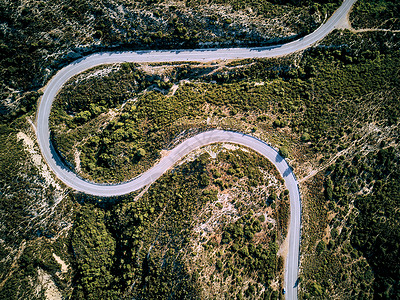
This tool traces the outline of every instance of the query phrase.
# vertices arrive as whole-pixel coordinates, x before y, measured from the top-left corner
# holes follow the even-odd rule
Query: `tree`
[[[326,244],[322,241],[320,241],[317,245],[316,250],[318,254],[321,254],[326,248]]]
[[[81,123],[82,124],[87,122],[91,117],[91,113],[88,111],[82,111],[78,113],[75,117],[75,119],[77,123]]]
[[[217,269],[220,270],[222,269],[223,265],[221,261],[222,260],[217,260],[216,265]]]
[[[146,151],[142,148],[139,148],[136,153],[136,155],[140,158],[145,156],[146,155]]]
[[[305,133],[302,134],[301,139],[303,142],[308,142],[310,139],[310,135],[309,134],[305,132]]]
[[[279,154],[284,158],[288,157],[289,152],[287,148],[288,147],[282,146],[279,150]]]

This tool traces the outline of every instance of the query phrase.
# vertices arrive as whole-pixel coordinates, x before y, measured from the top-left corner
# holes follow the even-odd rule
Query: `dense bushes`
[[[400,28],[400,3],[396,0],[358,0],[355,5],[350,16],[350,19],[352,23],[352,26],[358,29],[363,28],[399,30]]]
[[[74,255],[74,263],[76,264],[77,276],[77,287],[74,289],[75,297],[80,299],[84,298],[86,299],[111,298],[116,296],[109,288],[115,284],[115,279],[111,273],[111,269],[115,252],[116,243],[107,229],[104,224],[104,212],[87,204],[79,213],[75,222],[71,241],[72,251]]]
[[[296,66],[288,60],[263,60],[234,71],[217,72],[213,78],[218,84],[196,84],[182,87],[172,99],[175,103],[166,101],[162,95],[154,92],[139,101],[148,112],[140,111],[137,123],[147,120],[166,126],[171,135],[161,142],[157,135],[166,136],[159,128],[139,132],[145,136],[154,134],[155,139],[143,139],[143,144],[129,150],[134,159],[148,156],[152,151],[151,144],[162,145],[183,128],[169,126],[177,117],[198,115],[201,105],[208,103],[230,109],[231,114],[246,118],[252,112],[261,111],[259,122],[272,123],[279,130],[288,126],[318,153],[335,153],[349,145],[340,142],[368,122],[378,122],[380,126],[396,126],[399,120],[398,57],[398,40],[394,35],[376,33],[361,35],[345,33],[331,35],[324,43],[329,47],[321,46],[304,54]],[[194,283],[198,274],[189,275],[182,260],[166,260],[165,266],[161,262],[163,257],[175,257],[186,241],[180,237],[190,225],[186,219],[205,203],[215,200],[215,193],[199,193],[197,185],[207,186],[215,175],[205,173],[200,164],[183,170],[184,175],[170,173],[168,178],[178,181],[168,189],[170,182],[161,180],[149,194],[144,205],[127,201],[105,213],[91,206],[85,207],[76,223],[72,245],[77,249],[78,272],[76,293],[81,297],[113,296],[136,282],[135,291],[140,295],[164,295],[174,289],[180,296],[189,291],[193,296],[198,292]],[[316,261],[304,284],[311,296],[318,297],[327,296],[326,291],[335,290],[333,283],[343,283],[343,291],[352,297],[397,298],[399,289],[397,220],[398,192],[398,164],[395,159],[399,149],[391,148],[347,164],[339,160],[326,183],[326,197],[317,205],[327,202],[329,209],[337,212],[337,218],[332,221],[329,243],[319,241],[307,251],[316,250],[321,259]],[[10,1],[10,5],[1,4],[0,18],[17,30],[0,32],[18,34],[0,37],[1,73],[5,83],[2,87],[3,99],[7,93],[5,86],[27,89],[40,85],[42,81],[38,79],[47,66],[39,59],[51,46],[44,40],[36,43],[29,40],[40,23],[45,31],[50,28],[49,22],[39,22],[25,10],[21,19],[12,17],[10,12],[16,7]],[[13,123],[1,128],[1,153],[8,153],[1,157],[2,182],[1,214],[5,229],[14,228],[17,223],[23,230],[28,223],[27,202],[42,197],[40,184],[29,194],[26,188],[38,181],[26,181],[36,172],[34,168],[23,169],[26,157],[20,144],[15,142],[15,129],[21,126]],[[125,126],[130,126],[126,120],[135,116],[136,112],[128,112],[107,127],[101,154],[107,154],[86,163],[91,169],[98,168],[97,163],[107,162],[105,170],[112,165],[119,166],[109,157],[125,152],[109,148],[107,141],[125,141]],[[78,103],[75,120],[66,114],[64,120],[70,128],[93,121],[107,109],[117,106],[131,96],[118,90],[120,97],[100,99],[86,109],[83,103]],[[27,279],[38,266],[52,272],[55,266],[53,261],[44,262],[30,259],[32,253],[27,251],[20,261],[23,271],[8,281],[1,293],[2,298],[12,298],[10,292],[28,286]],[[373,185],[370,196],[356,196],[354,204],[360,215],[345,217],[353,199],[351,195],[360,190],[360,177],[367,186]],[[82,0],[63,7],[64,12],[79,20],[87,9]],[[113,41],[110,23],[96,23],[96,37],[108,42]],[[188,34],[180,22],[171,22],[171,27],[178,40],[185,40]],[[25,96],[19,115],[32,108],[38,95],[33,93]],[[15,236],[15,231],[2,234],[1,238],[7,242],[18,243],[24,235]],[[246,257],[255,249],[248,245],[237,248],[237,256]],[[252,218],[249,226],[248,235],[258,231],[257,219]],[[140,238],[147,230],[153,230],[145,247]],[[166,226],[152,229],[153,223],[159,215]],[[151,251],[150,242],[156,241],[159,233],[158,253]],[[271,84],[258,87],[244,80],[269,82]],[[244,294],[249,297],[258,290],[251,284]],[[172,224],[163,214],[164,207],[172,214]],[[262,254],[274,253],[274,244],[270,250],[260,250],[262,260]],[[164,256],[164,245],[170,246],[171,252]],[[232,164],[231,175],[241,171]],[[221,180],[214,186],[227,187],[226,183]],[[257,172],[248,172],[253,178],[259,179]],[[225,267],[221,260],[217,265],[220,271]],[[1,249],[1,254],[4,258],[9,251]],[[186,279],[187,286],[180,285],[182,278]],[[359,258],[361,254],[367,257],[367,262]],[[239,276],[235,279],[238,286],[241,281]],[[106,86],[104,95],[111,94]],[[95,136],[91,143],[99,144]],[[274,263],[267,257],[268,266]],[[90,253],[93,246],[97,255]],[[178,103],[184,103],[180,112]],[[135,111],[133,105],[125,108]],[[386,22],[393,28],[396,23]],[[80,98],[89,102],[93,98]],[[284,117],[274,119],[268,115]],[[355,132],[354,140],[360,139]],[[361,160],[363,167],[356,166]],[[316,190],[321,190],[321,185],[317,185]],[[114,274],[119,281],[113,281]],[[343,220],[345,227],[339,226]],[[308,285],[310,277],[314,281]]]
[[[75,227],[72,243],[73,249],[82,249],[77,254],[78,272],[76,280],[79,285],[80,295],[95,297],[102,295],[121,295],[126,289],[133,288],[129,293],[140,299],[153,298],[171,293],[178,287],[177,293],[186,293],[193,289],[184,266],[180,260],[174,260],[176,250],[184,246],[182,238],[189,233],[191,220],[194,212],[201,208],[209,199],[202,195],[202,191],[198,187],[197,177],[204,172],[204,167],[199,161],[176,171],[165,175],[150,188],[140,201],[133,202],[133,196],[125,197],[124,202],[113,207],[105,214],[99,209],[93,211],[93,207],[89,206],[82,210],[80,220]],[[164,246],[170,248],[168,254],[163,251]],[[187,280],[184,285],[178,284],[183,280]],[[109,273],[108,280],[104,275]],[[96,246],[94,250],[87,248]],[[82,232],[78,236],[75,232]],[[87,213],[90,217],[84,217]],[[85,271],[81,268],[86,266]],[[110,232],[112,236],[108,237]]]
[[[234,291],[241,290],[242,278],[253,278],[255,284],[246,290],[247,298],[253,298],[257,286],[266,286],[270,292],[269,284],[282,269],[282,265],[277,266],[277,251],[279,241],[275,239],[275,229],[262,234],[265,230],[265,218],[256,217],[256,208],[265,210],[266,204],[264,197],[259,197],[260,201],[247,207],[243,204],[243,208],[238,211],[238,219],[232,223],[222,223],[224,240],[220,246],[214,235],[210,240],[199,239],[193,228],[208,220],[209,205],[214,206],[217,200],[218,186],[213,184],[214,171],[219,169],[219,176],[230,188],[246,178],[246,182],[242,187],[244,191],[253,189],[266,184],[259,170],[270,172],[273,177],[279,176],[271,163],[258,155],[238,150],[231,152],[225,150],[220,153],[214,161],[207,154],[203,154],[194,161],[184,164],[161,177],[139,200],[133,201],[134,195],[123,197],[121,203],[102,208],[89,204],[84,204],[74,225],[71,242],[77,270],[75,296],[87,298],[133,296],[138,299],[149,299],[162,298],[173,293],[178,298],[199,298],[204,292],[200,276],[205,276],[210,280],[209,275],[202,270],[202,266],[211,264],[216,250],[223,254],[216,263],[215,277],[220,273],[230,277],[237,282],[237,287],[232,287]],[[239,167],[245,164],[254,169],[241,176],[227,171],[234,166]],[[201,251],[194,249],[199,241],[203,247]],[[234,206],[240,199],[238,197],[231,200]],[[255,236],[265,236],[261,243]],[[199,262],[197,255],[203,257]],[[225,245],[230,247],[224,252]]]
[[[349,145],[338,140],[352,133],[356,125],[374,119],[385,120],[387,125],[395,124],[400,117],[400,110],[396,103],[399,92],[397,76],[391,76],[399,61],[398,50],[390,48],[383,42],[370,50],[367,44],[361,43],[360,48],[337,46],[335,38],[333,47],[319,47],[307,50],[296,68],[292,65],[289,58],[256,61],[248,66],[215,72],[210,76],[201,77],[205,82],[182,85],[173,96],[165,96],[159,92],[150,92],[138,97],[137,102],[128,101],[122,112],[101,131],[98,124],[107,124],[108,120],[100,116],[81,125],[74,122],[72,117],[66,115],[62,106],[55,106],[55,114],[61,115],[56,122],[63,132],[63,123],[79,126],[66,134],[55,130],[54,140],[72,164],[74,157],[74,143],[81,153],[82,170],[93,180],[127,180],[150,166],[158,157],[160,149],[165,148],[176,135],[186,129],[196,127],[205,128],[206,118],[216,116],[222,119],[216,126],[224,127],[224,119],[230,118],[237,121],[229,123],[229,128],[234,129],[248,116],[254,114],[259,115],[255,124],[262,128],[291,128],[304,143],[309,143],[312,150],[317,153],[324,147],[326,154],[333,153]],[[131,66],[126,66],[126,70],[120,70],[103,82],[98,96],[89,86],[97,80],[91,79],[81,87],[63,91],[57,103],[63,103],[71,98],[79,99],[77,112],[87,107],[85,103],[106,97],[106,92],[115,89],[115,93],[108,99],[113,106],[132,98],[134,94],[124,95],[122,91],[132,83],[127,79],[135,73],[136,80],[146,86],[155,82],[156,78],[150,79]],[[336,35],[338,41],[350,40],[356,43],[360,41],[360,36],[346,33],[344,37]],[[207,113],[205,108],[210,105],[229,110],[229,116],[217,111]],[[245,80],[269,82],[268,85],[255,85]],[[146,156],[137,156],[139,148],[145,150]],[[174,72],[181,77],[179,70],[189,66],[178,66]],[[375,38],[377,34],[366,34],[363,36]],[[380,94],[385,94],[385,101],[380,101]],[[82,136],[93,136],[81,142]],[[193,71],[189,78],[198,78]],[[199,70],[199,66],[192,66],[192,70]],[[213,80],[218,82],[213,84],[206,83]],[[174,76],[170,76],[171,81],[177,80]],[[397,39],[392,36],[395,46]],[[371,106],[376,108],[371,114]]]
[[[327,202],[327,206],[335,216],[329,223],[330,235],[329,243],[325,245],[324,241],[319,241],[315,248],[318,256],[314,257],[312,271],[307,274],[309,280],[317,280],[321,287],[321,291],[330,291],[332,281],[354,297],[369,298],[390,299],[399,298],[399,293],[400,265],[397,258],[400,250],[398,220],[400,216],[397,208],[400,202],[399,193],[399,164],[398,149],[391,147],[372,152],[364,156],[358,153],[351,161],[343,157],[328,169],[325,185],[325,194]],[[311,287],[308,291],[310,296],[316,293]],[[327,264],[328,272],[322,268],[321,264]],[[350,270],[343,269],[343,265],[351,266]],[[321,267],[322,273],[314,272]]]
[[[45,191],[39,192],[44,187],[32,180],[37,176],[37,171],[34,167],[29,165],[28,157],[23,147],[22,142],[17,140],[17,131],[13,127],[19,127],[21,120],[8,125],[0,125],[0,185],[3,189],[0,195],[0,217],[4,225],[0,232],[0,238],[6,242],[10,243],[14,246],[18,244],[24,239],[29,237],[35,233],[29,231],[30,215],[29,206],[35,201],[35,192],[39,195],[43,195]],[[30,181],[25,177],[30,176]]]
[[[254,234],[261,231],[260,222],[249,217],[251,216],[245,216],[234,223],[230,224],[224,228],[224,232],[222,236],[222,243],[231,244],[229,249],[234,256],[234,268],[239,269],[244,268],[244,274],[250,274],[254,272],[257,272],[261,282],[266,281],[270,283],[272,279],[276,276],[275,272],[276,268],[278,247],[275,241],[271,241],[267,247],[263,247],[261,244],[255,245],[250,242],[253,238]],[[234,270],[230,269],[227,273],[234,273]],[[226,271],[226,268],[220,267],[221,271]]]
[[[400,264],[398,258],[400,255],[400,227],[398,221],[400,218],[399,208],[400,202],[400,159],[398,155],[398,149],[390,147],[381,150],[377,153],[372,153],[357,162],[356,166],[360,170],[362,178],[366,178],[367,181],[373,179],[374,181],[372,193],[365,196],[357,197],[355,201],[355,205],[360,212],[355,221],[356,226],[353,230],[351,240],[354,247],[362,252],[371,266],[374,273],[374,292],[377,298],[388,299],[398,298],[400,295]]]
[[[228,109],[230,117],[242,118],[255,113],[259,116],[254,124],[267,124],[276,131],[289,127],[299,136],[299,140],[308,144],[313,153],[323,153],[328,157],[347,147],[353,142],[361,139],[357,132],[368,123],[377,121],[385,128],[397,124],[400,116],[398,102],[398,77],[392,74],[399,64],[398,39],[393,35],[373,33],[358,35],[343,31],[342,35],[334,34],[327,39],[334,47],[321,46],[305,52],[297,67],[291,65],[289,59],[275,60],[261,60],[235,70],[226,69],[204,78],[205,83],[188,84],[180,87],[173,97],[168,98],[154,92],[144,96],[135,105],[137,110],[142,104],[149,116],[159,116],[158,110],[151,111],[151,107],[163,107],[156,104],[163,101],[174,114],[163,115],[164,111],[160,110],[160,124],[174,124],[173,118],[202,116],[201,107],[206,103]],[[319,228],[312,232],[322,232],[326,222],[330,222],[329,240],[323,242],[314,235],[308,238],[313,241],[307,251],[316,253],[312,260],[304,263],[304,285],[306,297],[321,297],[334,290],[360,297],[395,295],[397,288],[395,284],[396,273],[380,275],[386,262],[376,259],[377,255],[384,256],[387,250],[374,247],[374,235],[379,231],[360,224],[371,220],[369,204],[389,198],[371,195],[366,203],[361,198],[355,202],[356,208],[367,217],[355,218],[353,212],[346,218],[346,212],[350,209],[354,193],[359,191],[361,183],[348,178],[361,178],[369,167],[362,171],[340,159],[326,183],[326,195],[315,193],[316,208],[321,213],[313,215],[317,220],[311,225]],[[234,242],[232,248],[239,257],[250,251],[249,247],[240,247]],[[381,234],[384,239],[379,241],[396,255],[396,244],[388,243],[389,238]],[[214,182],[217,187],[226,188],[226,184],[217,176]],[[265,81],[269,85],[255,85],[246,81],[246,77],[258,82]],[[333,221],[329,221],[326,213],[330,210],[338,214]],[[216,267],[223,273],[227,270],[222,262],[215,262]],[[372,181],[382,175],[372,173],[367,176]],[[321,190],[321,185],[317,179],[312,189]],[[230,174],[241,174],[233,165]],[[395,181],[386,181],[395,188]],[[367,260],[357,258],[368,254]],[[343,228],[339,227],[342,221],[347,225]],[[217,115],[227,117],[220,110]],[[206,83],[214,79],[216,84]],[[359,229],[348,230],[349,226]],[[393,263],[389,254],[387,260]],[[385,219],[379,217],[377,223]],[[384,42],[387,37],[391,43]],[[373,163],[372,168],[379,170]]]
[[[20,96],[25,92],[39,89],[57,69],[83,55],[97,51],[123,49],[149,49],[194,48],[209,43],[213,45],[222,44],[230,45],[240,43],[256,45],[275,42],[283,37],[278,28],[267,33],[259,31],[260,24],[254,24],[257,29],[249,31],[243,24],[230,25],[232,21],[226,18],[223,13],[209,8],[205,14],[200,13],[205,2],[192,1],[190,5],[196,8],[192,10],[186,7],[168,4],[164,1],[139,1],[133,2],[124,0],[112,1],[101,1],[55,0],[50,2],[44,1],[36,1],[27,3],[23,1],[0,2],[0,19],[5,28],[0,33],[0,99],[4,100],[8,97]],[[238,5],[242,8],[256,9],[261,6],[271,19],[286,19],[288,11],[297,17],[301,15],[297,22],[286,22],[285,26],[289,27],[291,32],[306,33],[319,25],[318,19],[309,13],[306,5],[296,10],[292,7],[283,8],[265,1],[256,2],[248,1],[239,4],[239,0]],[[10,113],[11,107],[3,106],[0,113]],[[228,11],[227,7],[220,9]]]

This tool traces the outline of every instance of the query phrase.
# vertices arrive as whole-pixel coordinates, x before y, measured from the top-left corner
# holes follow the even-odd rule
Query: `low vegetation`
[[[354,223],[346,224],[347,220],[361,221],[362,205],[344,206],[339,215],[335,212],[321,191],[326,180],[325,169],[334,163],[340,164],[338,152],[351,159],[369,143],[375,148],[379,143],[377,137],[381,131],[381,140],[388,141],[399,121],[398,91],[398,76],[393,76],[394,67],[398,65],[398,38],[392,33],[372,33],[354,34],[346,31],[328,36],[325,44],[289,58],[268,60],[236,62],[220,68],[212,73],[208,72],[178,78],[193,80],[189,83],[181,85],[173,96],[154,91],[139,93],[135,103],[127,102],[120,114],[128,113],[128,117],[115,120],[123,125],[142,105],[147,114],[146,118],[157,116],[152,122],[163,124],[154,134],[160,132],[163,137],[173,136],[187,128],[195,127],[199,129],[217,127],[238,129],[267,138],[297,164],[297,175],[307,174],[300,164],[310,160],[322,172],[301,184],[304,191],[304,229],[303,253],[316,253],[304,259],[301,279],[302,297],[317,298],[332,292],[341,297],[350,294],[369,298],[375,295],[396,295],[392,279],[380,277],[377,272],[382,264],[371,260],[362,247],[354,242]],[[177,84],[177,78],[169,74],[157,79]],[[198,70],[204,66],[181,66],[174,68],[176,73],[182,69]],[[156,148],[168,146],[172,140],[163,140]],[[168,87],[157,84],[158,88],[168,92]],[[289,63],[294,59],[298,60],[296,65]],[[360,173],[355,172],[353,176],[357,179]],[[337,227],[331,228],[331,222],[335,223]],[[148,119],[141,118],[139,124]],[[135,105],[134,113],[129,110]],[[156,103],[162,104],[162,110]],[[397,143],[395,137],[391,143]],[[287,142],[281,143],[284,138]]]
[[[208,66],[191,66],[183,65],[175,67],[168,74],[151,76],[139,70],[139,66],[125,64],[117,71],[106,77],[90,77],[77,87],[71,83],[60,93],[51,116],[53,138],[57,146],[73,167],[77,167],[75,156],[79,153],[81,174],[92,180],[128,180],[151,166],[160,154],[160,150],[167,148],[178,134],[188,129],[203,130],[209,128],[219,127],[250,132],[255,128],[262,132],[283,131],[288,127],[297,136],[299,145],[309,144],[308,148],[314,153],[323,150],[325,158],[350,146],[351,140],[344,142],[346,136],[352,135],[354,128],[361,127],[366,121],[376,119],[385,120],[387,125],[396,124],[400,114],[396,104],[397,78],[390,75],[393,71],[393,66],[398,65],[398,50],[390,50],[383,46],[375,51],[346,48],[330,48],[320,47],[309,50],[300,60],[298,67],[291,65],[289,58],[256,61],[248,66],[220,68],[208,75]],[[164,95],[170,86],[182,79],[201,80],[181,85],[174,95]],[[138,94],[138,85],[156,87],[159,91],[148,91]],[[94,93],[93,86],[99,88],[99,93],[87,100],[88,96]],[[380,91],[387,93],[384,102],[380,101]],[[288,154],[287,146],[283,145],[284,155]],[[135,87],[130,79],[137,76]],[[359,38],[345,31],[349,38]],[[281,65],[280,70],[276,70],[275,64]],[[368,105],[362,103],[368,98]],[[106,93],[113,90],[112,96]],[[113,110],[108,107],[119,108]]]
[[[134,297],[140,299],[152,299],[169,295],[179,298],[206,298],[216,296],[230,298],[236,294],[247,299],[253,299],[265,294],[277,293],[276,289],[270,286],[271,280],[281,280],[282,264],[278,265],[277,250],[286,232],[287,217],[279,207],[287,206],[287,196],[278,197],[266,202],[267,195],[278,194],[282,188],[282,180],[272,164],[265,159],[243,150],[230,151],[216,146],[211,146],[218,154],[214,160],[206,153],[164,175],[135,202],[133,196],[124,197],[123,201],[104,210],[97,205],[85,204],[81,209],[73,229],[71,242],[77,270],[74,297],[89,299],[120,297]],[[230,197],[226,201],[220,201],[225,195]],[[264,215],[269,215],[268,223]],[[278,208],[271,209],[272,204]]]
[[[182,139],[201,130],[218,127],[243,131],[267,140],[289,159],[301,184],[303,213],[300,299],[338,298],[399,299],[398,231],[399,175],[399,38],[390,30],[397,30],[396,1],[359,1],[351,16],[354,27],[390,29],[355,34],[348,31],[335,32],[314,48],[287,58],[228,62],[220,65],[181,64],[165,66],[115,65],[110,72],[99,77],[102,67],[80,77],[76,87],[68,86],[61,95],[52,116],[53,139],[72,167],[77,167],[76,156],[80,159],[81,174],[93,180],[121,181],[150,166],[161,154],[159,150],[173,146]],[[195,35],[183,10],[203,4],[196,2],[182,6],[156,4],[150,23],[137,22],[150,27],[149,35],[133,35],[137,28],[118,31],[122,23],[109,23],[108,10],[93,11],[97,6],[76,0],[60,10],[37,1],[16,9],[20,3],[0,3],[3,29],[0,33],[0,63],[2,100],[0,134],[0,216],[2,225],[0,229],[0,299],[45,298],[45,285],[52,282],[64,297],[93,299],[119,297],[155,298],[161,295],[198,298],[216,295],[221,298],[280,298],[283,259],[276,253],[286,235],[288,214],[287,195],[279,177],[267,162],[245,149],[231,151],[208,149],[214,159],[204,154],[171,170],[139,197],[138,193],[117,199],[100,199],[71,193],[48,182],[37,162],[37,145],[27,146],[26,142],[35,139],[27,118],[32,119],[39,93],[35,91],[55,70],[78,55],[113,45],[120,47],[152,47],[162,40],[166,48],[178,44],[186,48],[206,35]],[[291,1],[292,12],[311,12],[314,23],[305,24],[304,31],[318,24],[318,17],[338,4]],[[239,20],[209,16],[204,20],[217,28],[223,24],[225,33],[205,41],[230,45],[224,38]],[[170,36],[160,36],[151,25],[163,19],[172,30]],[[268,15],[268,3],[251,3],[252,16]],[[248,44],[257,43],[260,39],[253,30],[252,36],[235,37]],[[97,13],[103,22],[86,27],[85,22]],[[249,8],[246,2],[231,2],[234,8]],[[57,255],[67,262],[67,271],[63,273]],[[125,15],[142,20],[128,8]],[[72,20],[69,28],[64,27],[65,15]],[[130,44],[119,44],[119,37]],[[279,12],[280,3],[271,14]],[[37,32],[53,32],[39,36]]]
[[[337,162],[328,168],[324,177],[325,193],[319,196],[324,203],[327,216],[325,234],[323,239],[308,245],[314,250],[311,258],[304,267],[304,275],[307,280],[303,281],[308,292],[304,294],[304,298],[317,297],[331,295],[332,285],[338,285],[337,296],[341,298],[350,295],[355,298],[372,298],[389,299],[396,298],[399,294],[399,288],[396,283],[399,277],[399,264],[396,259],[399,251],[398,238],[398,225],[396,221],[399,217],[397,208],[399,201],[399,187],[398,180],[399,172],[398,132],[396,146],[382,144],[378,146],[371,144],[374,149],[364,153],[359,153],[355,156],[341,156]]]
[[[355,5],[351,14],[350,19],[353,27],[357,29],[379,29],[396,30],[400,30],[400,3],[395,0],[359,0]]]
[[[324,21],[325,13],[333,6],[329,4],[313,5],[310,1],[297,6],[288,5],[287,1],[277,1],[273,4],[265,0],[257,2],[247,1],[216,2],[196,1],[171,2],[163,1],[138,1],[134,2],[125,0],[109,1],[68,0],[40,1],[27,2],[20,0],[10,2],[2,0],[0,4],[0,17],[2,29],[0,35],[0,116],[8,116],[13,112],[19,112],[25,105],[20,102],[27,92],[39,90],[59,68],[83,55],[99,51],[127,49],[152,49],[191,48],[242,45],[258,45],[282,42],[311,31]]]

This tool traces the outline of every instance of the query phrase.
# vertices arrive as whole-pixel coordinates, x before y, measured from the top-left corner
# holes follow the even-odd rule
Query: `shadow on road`
[[[51,139],[49,139],[50,147],[51,154],[53,159],[56,163],[56,165],[62,169],[67,171],[72,172],[72,169],[67,166],[67,162],[63,159],[59,152],[57,151],[52,142]]]
[[[279,45],[274,45],[263,47],[256,47],[250,48],[250,51],[254,51],[261,52],[269,50],[271,50],[282,47],[285,44],[277,44]]]
[[[283,157],[278,154],[277,153],[275,160],[278,164],[279,163],[283,161]]]
[[[286,177],[290,175],[292,171],[292,170],[290,167],[286,169],[283,174],[283,177]]]
[[[298,277],[296,281],[295,282],[295,283],[293,287],[296,288],[298,287],[299,282],[299,278]]]

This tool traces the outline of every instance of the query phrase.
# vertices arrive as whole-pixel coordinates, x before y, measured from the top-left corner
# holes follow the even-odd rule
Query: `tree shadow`
[[[299,283],[299,278],[298,277],[296,281],[295,282],[295,283],[293,287],[296,288],[298,287]]]
[[[290,175],[292,171],[293,170],[289,167],[284,171],[283,176],[284,177],[286,177]]]

